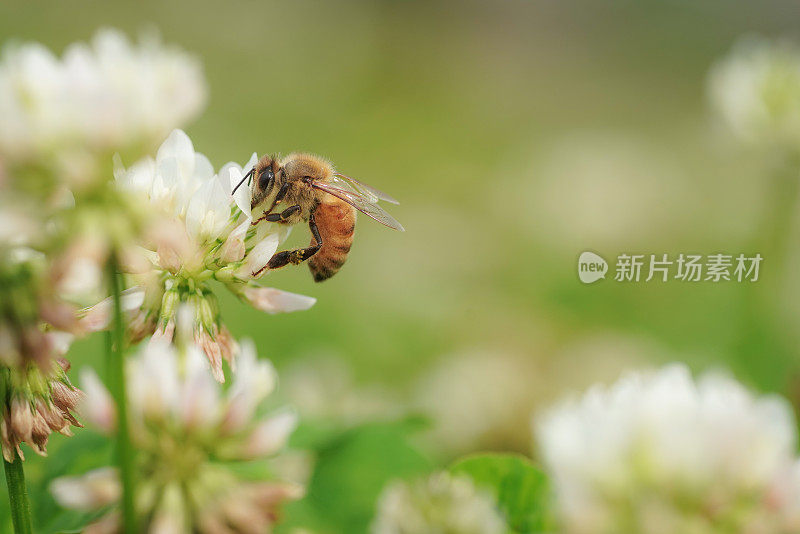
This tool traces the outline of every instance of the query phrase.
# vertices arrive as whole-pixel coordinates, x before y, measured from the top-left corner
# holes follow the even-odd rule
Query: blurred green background
[[[269,317],[231,300],[223,302],[224,319],[236,336],[255,338],[261,355],[274,360],[282,377],[282,395],[309,417],[358,421],[382,414],[426,414],[432,421],[420,444],[437,462],[476,449],[531,451],[529,415],[567,393],[618,375],[621,369],[681,359],[697,370],[723,366],[754,388],[786,394],[796,406],[800,399],[795,268],[799,254],[794,181],[774,178],[781,168],[770,156],[741,148],[715,120],[706,97],[706,72],[741,35],[792,36],[800,27],[800,5],[792,1],[578,1],[300,1],[288,2],[6,2],[0,5],[0,37],[40,41],[59,52],[71,41],[89,39],[99,26],[115,26],[132,35],[155,27],[167,42],[194,52],[203,62],[210,86],[208,111],[187,129],[197,148],[218,167],[229,160],[246,161],[251,153],[309,151],[329,157],[341,171],[391,193],[402,202],[391,210],[408,231],[396,234],[362,216],[348,264],[334,279],[316,286],[305,267],[284,269],[265,278],[266,284],[320,299],[309,312]],[[619,253],[761,253],[765,258],[758,283],[617,283],[610,278],[588,287],[576,279],[576,259],[583,250],[594,250],[612,263]],[[100,362],[101,337],[77,343],[70,355],[76,367]],[[52,467],[29,461],[33,481]],[[304,229],[296,228],[291,243],[308,240]],[[52,451],[66,444],[57,436]]]

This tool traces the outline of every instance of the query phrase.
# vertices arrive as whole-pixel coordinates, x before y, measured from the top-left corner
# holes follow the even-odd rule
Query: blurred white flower
[[[238,459],[256,458],[271,455],[283,447],[296,422],[296,418],[291,412],[279,412],[268,418],[254,421],[257,410],[274,389],[276,380],[274,369],[268,361],[258,361],[252,343],[243,343],[239,360],[239,369],[230,388],[225,393],[208,371],[208,364],[198,346],[190,344],[183,354],[173,345],[162,340],[153,340],[145,345],[139,355],[128,362],[129,407],[133,440],[144,447],[153,442],[161,426],[180,427],[188,434],[197,434],[208,451],[216,451],[217,456]],[[114,413],[112,398],[91,369],[85,368],[81,380],[86,383],[86,397],[81,409],[90,423],[107,433],[113,433],[115,425],[107,415]]]
[[[353,375],[351,366],[340,358],[332,355],[317,355],[294,360],[282,369],[282,384],[281,391],[291,404],[296,407],[304,419],[334,419],[346,425],[362,423],[369,420],[397,417],[405,413],[399,403],[386,388],[376,384],[364,385],[358,383]]]
[[[708,88],[710,99],[721,117],[734,132],[744,141],[768,145],[773,144],[794,150],[800,149],[800,46],[788,40],[772,41],[752,36],[743,39],[736,43],[728,56],[716,64],[709,73]]]
[[[293,484],[270,481],[246,484],[225,463],[265,459],[281,452],[296,424],[296,416],[286,409],[266,416],[260,414],[265,401],[275,388],[275,371],[268,361],[258,360],[252,343],[243,343],[239,363],[240,369],[227,392],[208,372],[208,364],[199,347],[193,344],[177,347],[162,340],[153,340],[145,345],[139,354],[129,359],[127,372],[131,437],[138,454],[140,500],[137,509],[150,529],[183,521],[179,530],[215,533],[220,525],[227,525],[226,532],[267,532],[282,501],[301,497],[303,489]],[[100,508],[118,500],[119,490],[116,474],[103,471],[54,481],[50,489],[62,506],[83,510]],[[87,368],[81,377],[87,394],[81,408],[88,422],[104,433],[113,435],[115,428],[113,400],[92,370]],[[102,520],[115,526],[117,519],[113,511]]]
[[[371,527],[372,534],[411,534],[434,533],[463,534],[505,534],[508,529],[490,494],[477,489],[469,478],[454,476],[441,472],[422,480],[418,480],[411,483],[401,482],[392,483],[386,487],[379,498],[376,515]]]
[[[131,339],[137,340],[154,334],[170,340],[174,329],[175,315],[180,305],[187,304],[194,314],[194,338],[211,362],[215,378],[224,380],[222,360],[232,362],[238,347],[220,320],[217,300],[210,283],[214,280],[221,282],[232,292],[258,309],[269,313],[288,312],[309,309],[316,299],[256,285],[254,273],[262,270],[289,232],[289,227],[266,222],[252,225],[247,187],[241,187],[235,196],[231,194],[234,185],[258,161],[255,153],[243,167],[235,163],[227,163],[218,174],[204,155],[196,152],[190,138],[180,129],[171,133],[158,150],[155,159],[147,158],[125,170],[117,161],[115,176],[119,188],[153,206],[162,218],[158,229],[139,250],[150,266],[130,274],[137,294],[141,294],[141,304],[130,309],[129,322]],[[109,302],[85,310],[84,322],[103,328],[108,324]]]
[[[134,45],[119,31],[107,29],[98,31],[90,44],[76,43],[69,46],[60,58],[38,43],[9,45],[4,49],[0,66],[0,154],[8,160],[25,160],[76,163],[75,156],[86,152],[108,156],[116,152],[128,153],[136,157],[164,138],[170,130],[184,125],[204,108],[207,89],[200,65],[194,58],[179,50],[162,45],[156,36],[147,35]]]
[[[41,252],[23,246],[9,245],[0,241],[0,364],[24,370],[28,364],[35,363],[47,372],[54,364],[54,359],[63,356],[71,338],[64,335],[77,333],[81,329],[74,315],[76,309],[59,298],[55,289],[62,278],[54,267]]]
[[[83,511],[93,511],[116,502],[120,497],[120,488],[116,473],[113,468],[104,467],[91,471],[80,477],[65,477],[54,480],[51,485],[51,490],[58,503],[68,508]]]
[[[786,480],[793,467],[796,438],[795,422],[789,404],[776,396],[755,397],[733,379],[711,373],[695,382],[685,365],[671,365],[656,373],[630,373],[610,387],[594,386],[580,400],[570,400],[539,418],[536,431],[545,467],[553,479],[560,515],[567,533],[614,533],[717,532],[724,528],[734,532],[786,532],[785,496],[800,488],[786,488]]]
[[[431,442],[451,453],[464,453],[484,448],[528,450],[530,437],[527,424],[532,409],[538,403],[545,388],[541,363],[534,359],[521,357],[498,351],[476,351],[450,355],[436,363],[417,383],[414,398],[422,411],[433,418]]]
[[[589,131],[574,133],[556,140],[553,144],[538,147],[533,160],[529,150],[520,156],[521,164],[508,164],[506,184],[497,191],[515,190],[515,195],[499,194],[495,195],[495,209],[499,216],[512,216],[515,224],[521,224],[543,243],[554,250],[571,256],[589,248],[605,252],[641,247],[652,248],[654,241],[686,228],[697,229],[692,224],[694,211],[700,208],[687,191],[692,187],[684,170],[672,156],[658,147],[643,140],[615,131]]]

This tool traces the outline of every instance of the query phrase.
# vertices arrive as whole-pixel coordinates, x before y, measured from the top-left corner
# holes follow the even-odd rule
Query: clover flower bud
[[[175,289],[171,289],[164,292],[162,299],[159,318],[165,322],[172,318],[175,314],[181,299],[180,298],[180,292]]]
[[[72,413],[76,408],[83,396],[82,392],[70,384],[66,376],[67,365],[53,365],[47,372],[34,364],[28,364],[25,368],[16,367],[8,368],[2,379],[3,384],[0,390],[5,391],[0,437],[3,456],[7,461],[12,462],[15,454],[24,459],[24,454],[19,445],[26,443],[36,452],[41,455],[46,455],[46,447],[50,434],[54,432],[71,435],[70,425],[81,426]]]

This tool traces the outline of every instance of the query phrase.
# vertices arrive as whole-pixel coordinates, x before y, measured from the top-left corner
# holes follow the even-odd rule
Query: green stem
[[[32,533],[30,513],[30,508],[26,486],[23,466],[23,462],[16,452],[14,454],[14,461],[10,463],[4,460],[4,466],[14,530],[15,534],[28,534]]]
[[[798,370],[791,344],[779,326],[783,323],[779,315],[781,290],[785,287],[790,248],[800,186],[797,174],[800,169],[800,154],[791,153],[778,158],[769,181],[768,211],[761,222],[758,237],[747,252],[751,254],[761,253],[763,259],[758,282],[742,284],[742,301],[741,324],[738,330],[737,348],[736,353],[741,365],[747,366],[752,377],[761,388],[789,387]],[[761,364],[753,367],[750,362],[758,360]]]
[[[113,304],[113,312],[111,328],[106,337],[108,380],[117,410],[117,444],[116,455],[122,486],[122,521],[125,534],[136,534],[134,464],[133,458],[134,453],[130,439],[130,435],[127,404],[127,386],[125,378],[125,328],[121,302],[122,294],[122,282],[116,255],[112,253],[108,265],[108,273]]]

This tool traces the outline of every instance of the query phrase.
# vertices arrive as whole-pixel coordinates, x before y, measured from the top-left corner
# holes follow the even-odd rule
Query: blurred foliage
[[[365,532],[374,512],[377,496],[386,483],[394,479],[411,477],[427,472],[432,468],[432,464],[411,442],[408,434],[418,431],[423,422],[415,417],[393,422],[367,423],[330,436],[322,441],[314,430],[305,433],[300,429],[294,439],[293,445],[308,448],[313,442],[315,456],[314,471],[307,487],[306,499],[285,508],[286,523],[280,527],[287,532],[294,526],[303,526],[321,534],[344,532]]]
[[[554,526],[551,510],[551,497],[550,488],[546,475],[523,457],[505,454],[479,454],[456,461],[449,469],[452,474],[464,474],[470,477],[477,486],[490,490],[504,514],[512,532],[522,534],[553,532]]]
[[[798,221],[780,205],[791,196],[774,158],[738,148],[712,121],[705,97],[706,70],[744,32],[774,36],[797,33],[800,7],[790,0],[746,1],[635,0],[558,2],[452,0],[297,2],[94,2],[6,2],[0,5],[0,38],[38,40],[57,50],[107,24],[134,34],[154,26],[165,39],[202,57],[211,88],[210,108],[187,132],[217,167],[229,160],[245,161],[252,152],[312,151],[330,157],[341,171],[381,188],[403,201],[391,211],[408,228],[405,234],[392,233],[362,217],[348,264],[330,281],[316,286],[303,266],[269,274],[264,283],[319,298],[312,311],[270,317],[226,299],[220,306],[236,337],[253,337],[261,354],[281,368],[300,357],[331,352],[347,361],[359,383],[376,383],[411,402],[416,383],[439,357],[474,348],[517,355],[534,363],[537,384],[546,384],[549,399],[615,372],[631,361],[601,360],[590,351],[562,361],[564,350],[604,332],[660,349],[638,355],[643,365],[681,358],[694,367],[726,366],[750,386],[786,394],[796,405],[800,400],[795,294],[791,279],[797,255]],[[389,477],[409,475],[429,467],[423,455],[408,445],[401,426],[377,423],[324,439],[308,498],[295,506],[308,516],[357,530],[365,525],[381,484]],[[764,253],[762,279],[757,284],[601,283],[586,287],[577,281],[574,264],[579,253],[590,248],[611,261],[618,253]],[[104,459],[83,430],[70,440],[55,436],[47,459],[29,457],[26,466],[40,528],[56,509],[44,490],[52,475],[81,472]],[[69,356],[76,367],[100,365],[101,338],[77,342]],[[506,440],[510,448],[527,453],[527,427],[517,427],[524,439]],[[308,241],[306,229],[296,228],[290,243]],[[432,457],[446,458],[452,452],[433,450]]]

